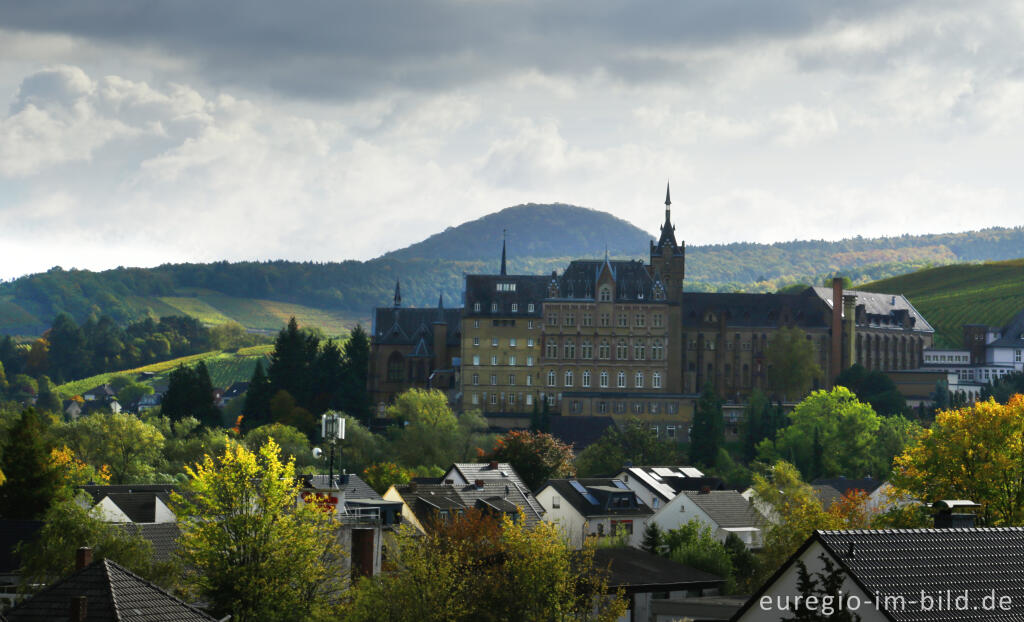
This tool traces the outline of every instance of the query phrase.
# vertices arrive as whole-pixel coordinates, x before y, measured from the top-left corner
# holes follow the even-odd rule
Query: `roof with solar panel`
[[[584,517],[603,516],[647,516],[653,514],[652,510],[631,490],[620,480],[609,478],[582,478],[580,479],[553,479],[545,483],[541,490],[549,486],[555,489],[560,496]]]

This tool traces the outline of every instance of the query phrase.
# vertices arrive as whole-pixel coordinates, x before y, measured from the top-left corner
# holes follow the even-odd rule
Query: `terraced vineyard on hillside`
[[[936,345],[942,347],[963,347],[962,324],[969,323],[1003,326],[1016,314],[1024,309],[1024,258],[1006,261],[977,264],[959,264],[930,269],[870,283],[859,288],[870,291],[905,295],[933,326],[936,330]]]

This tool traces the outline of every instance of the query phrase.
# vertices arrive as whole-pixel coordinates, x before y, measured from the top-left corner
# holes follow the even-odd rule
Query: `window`
[[[588,359],[588,360],[593,358],[593,348],[592,344],[589,339],[582,341],[581,348],[581,355],[583,359]]]
[[[516,283],[497,283],[496,286],[497,291],[502,292],[516,292]]]
[[[481,308],[481,304],[479,302],[475,302],[473,306],[474,313],[475,312],[480,312]]]
[[[610,315],[607,313],[600,313],[600,327],[606,327],[610,326]]]
[[[527,393],[525,397],[525,404],[528,406],[532,406],[533,402],[533,398],[532,394]],[[527,380],[528,380],[527,385],[529,385],[530,384],[529,379],[530,381],[530,377],[528,375]]]
[[[606,360],[610,358],[610,346],[608,340],[602,340],[599,346],[599,358]]]
[[[554,387],[556,383],[556,374],[554,370],[550,370],[548,373],[548,383],[547,383],[549,387]]]
[[[624,340],[620,340],[616,346],[616,360],[628,360],[628,348],[626,343]]]
[[[646,327],[646,318],[643,312],[635,314],[635,327]]]
[[[552,495],[552,508],[556,509],[560,508],[560,497],[556,495]]]
[[[575,326],[575,317],[574,313],[567,313],[564,317],[564,326]]]
[[[575,343],[572,341],[567,341],[564,345],[564,358],[571,360],[575,358]]]
[[[611,302],[611,289],[609,285],[605,285],[600,288],[599,293],[599,302]]]
[[[497,397],[498,397],[496,393],[491,393],[490,398],[490,404],[492,405],[496,405],[497,403]]]
[[[532,330],[534,327],[534,322],[531,318],[531,320],[528,320],[528,330]]]
[[[582,318],[582,322],[584,327],[592,327],[592,314],[588,312],[583,314]]]
[[[573,386],[574,379],[574,375],[572,370],[566,370],[564,376],[564,386],[569,387]]]
[[[552,359],[556,359],[558,355],[558,346],[555,340],[551,339],[546,342],[545,351],[545,357]]]
[[[498,347],[499,342],[497,337],[492,337],[491,340],[491,347]]]
[[[664,357],[664,346],[661,340],[655,340],[653,341],[651,349],[651,356],[652,360],[662,360]]]
[[[508,358],[508,365],[513,366],[517,365],[516,364],[516,356],[512,355],[511,354]]]
[[[659,390],[662,386],[662,378],[660,372],[653,372],[652,379],[652,387]]]
[[[491,358],[491,365],[493,366],[498,364],[497,356],[496,355],[492,355]]]
[[[656,497],[655,496],[652,500],[652,509],[658,509],[660,506],[660,498]]]
[[[635,388],[643,388],[644,384],[644,376],[643,372],[638,371],[635,375]]]
[[[511,387],[516,385],[516,377],[513,373],[508,376],[508,383]]]
[[[496,313],[498,309],[498,305],[496,302],[492,302],[491,307],[491,311],[492,313]]]
[[[666,434],[668,438],[675,438],[676,434],[676,427],[671,425],[670,425],[666,427]]]
[[[1020,350],[1015,350],[1015,362],[1022,362],[1022,351]]]
[[[605,414],[608,412],[607,403],[608,402],[600,401],[598,404],[598,412],[601,414]]]
[[[534,357],[530,356],[528,356],[526,360],[527,360],[527,365],[528,367],[532,367],[534,363]]]
[[[654,327],[659,327],[659,328],[663,326],[663,315],[660,313],[654,313],[652,316],[652,323]]]
[[[528,338],[527,343],[527,347],[529,348],[533,348],[534,346],[534,339],[532,338]]]
[[[473,374],[472,375],[472,385],[477,386],[479,383],[479,374],[475,373]]]
[[[659,427],[655,425],[656,426],[650,426],[650,430],[653,436],[657,438],[659,435]]]
[[[623,328],[628,327],[628,319],[627,315],[623,313],[617,316],[617,323],[618,327]]]
[[[617,375],[617,388],[626,388],[626,373],[623,371],[619,371]]]
[[[479,320],[474,320],[473,323],[473,328],[479,328]]]
[[[607,388],[609,385],[609,375],[607,371],[602,370],[599,375],[599,386],[602,388]]]
[[[512,303],[511,306],[511,312],[514,313],[518,312],[518,304],[516,303]]]
[[[473,337],[473,345],[474,347],[478,347],[480,344],[480,338],[478,337]]]
[[[509,346],[513,348],[517,347],[517,338],[513,337],[509,339]]]
[[[646,349],[642,343],[638,343],[634,345],[634,360],[646,360]]]
[[[402,357],[398,352],[394,352],[388,359],[387,370],[387,376],[388,382],[402,382],[404,373],[404,365]]]
[[[525,378],[526,382],[526,386],[532,386],[532,376],[531,374],[527,374]]]
[[[547,324],[550,326],[557,326],[558,321],[558,317],[556,313],[548,313]]]
[[[473,355],[472,361],[474,366],[479,366],[480,364],[480,359],[479,355]]]
[[[471,396],[471,402],[474,406],[479,404],[479,397],[477,393],[472,393]]]
[[[497,385],[497,376],[493,374],[491,375],[490,376],[490,385],[495,386]]]

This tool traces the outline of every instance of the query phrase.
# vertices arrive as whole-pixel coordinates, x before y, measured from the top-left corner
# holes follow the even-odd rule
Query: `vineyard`
[[[1024,309],[1024,259],[1007,261],[978,264],[959,264],[925,270],[864,285],[861,289],[885,293],[905,295],[933,326],[936,331],[936,347],[963,347],[962,325],[966,323],[1003,326],[1016,314]]]

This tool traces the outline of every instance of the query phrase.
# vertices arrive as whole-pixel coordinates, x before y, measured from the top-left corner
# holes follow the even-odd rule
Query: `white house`
[[[760,548],[763,544],[763,530],[767,524],[765,517],[746,499],[735,490],[705,490],[701,491],[683,491],[654,514],[649,520],[663,530],[675,529],[688,522],[695,520],[710,528],[715,538],[723,543],[731,532],[737,535],[748,548]]]
[[[612,535],[623,528],[628,536],[627,545],[639,547],[642,542],[644,528],[653,511],[620,480],[605,478],[588,478],[584,479],[560,479],[550,480],[536,493],[536,498],[544,510],[544,520],[556,524],[571,546],[581,549],[587,537],[594,536],[599,537]]]
[[[706,477],[699,469],[683,466],[637,466],[624,468],[615,478],[625,483],[647,505],[656,512],[683,490],[700,490],[706,488],[720,490],[724,488],[721,479]]]

